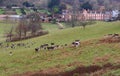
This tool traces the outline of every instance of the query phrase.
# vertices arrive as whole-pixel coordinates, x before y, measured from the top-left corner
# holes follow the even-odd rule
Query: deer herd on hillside
[[[69,49],[71,47],[76,48],[81,46],[81,41],[79,40],[75,40],[70,44],[65,44],[61,45],[53,43],[49,43],[51,44],[47,43],[43,44],[38,46],[38,47],[33,48],[34,44],[35,46],[37,42],[33,42],[21,43],[23,42],[19,43],[10,43],[12,44],[6,43],[2,43],[1,41],[0,46],[1,49],[9,50],[22,48],[26,48],[27,50],[27,48],[31,50],[32,47],[33,49],[32,50],[36,53],[38,53],[40,51],[50,51],[54,50],[61,49],[61,50],[68,47]],[[110,34],[104,35],[104,37],[98,41],[103,42],[109,43],[118,42],[116,43],[120,42],[120,35],[115,33],[116,34]],[[9,53],[10,56],[14,54],[13,53],[11,50]]]
[[[51,50],[61,49],[67,47],[79,47],[81,43],[80,44],[80,40],[77,40],[73,41],[70,45],[68,44],[60,45],[53,43],[49,43],[51,44],[46,43],[34,48],[33,51],[34,49],[35,53],[40,52],[38,51],[46,50],[51,51],[49,50],[53,51]],[[15,49],[19,48],[17,49],[22,48],[27,48],[25,49],[29,48],[28,49],[35,45],[36,43],[37,42],[33,42],[21,43],[23,42],[19,43],[11,43],[13,44],[6,43],[2,43],[1,41],[0,45],[0,49],[1,48],[8,50],[11,49]],[[9,53],[10,56],[14,54],[13,53],[11,50]]]

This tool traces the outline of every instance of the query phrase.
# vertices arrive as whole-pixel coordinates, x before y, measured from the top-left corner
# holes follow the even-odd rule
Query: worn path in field
[[[12,76],[75,76],[73,75],[78,76],[80,76],[78,75],[83,76],[86,74],[86,73],[90,75],[91,74],[93,76],[102,76],[100,75],[106,73],[106,71],[111,70],[113,70],[120,69],[120,65],[117,65],[115,66],[109,63],[106,64],[102,66],[93,65],[89,66],[82,66],[78,67],[75,69],[71,71],[63,72],[58,72],[58,70],[59,69],[55,68],[44,70],[37,72],[29,72],[22,74],[17,74]]]

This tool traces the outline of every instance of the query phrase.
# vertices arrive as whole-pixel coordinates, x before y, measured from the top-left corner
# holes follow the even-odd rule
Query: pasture
[[[0,41],[6,40],[5,39],[4,37],[6,32],[7,34],[9,30],[10,32],[10,30],[12,26],[16,26],[16,24],[12,23],[8,23],[5,21],[0,21]]]
[[[120,34],[120,21],[116,21],[118,22],[97,22],[97,23],[93,25],[87,26],[85,30],[81,27],[80,26],[73,28],[67,28],[60,30],[57,29],[59,28],[55,25],[47,23],[43,24],[43,28],[50,31],[51,32],[47,35],[30,39],[26,40],[9,43],[6,43],[5,41],[4,45],[9,44],[14,44],[23,43],[27,44],[27,43],[31,46],[27,48],[23,47],[17,47],[13,49],[11,48],[0,47],[0,76],[10,76],[16,74],[15,76],[19,76],[19,74],[23,74],[24,72],[27,76],[27,72],[26,74],[27,71],[29,76],[29,74],[31,75],[40,74],[42,73],[38,71],[49,71],[46,73],[50,74],[49,73],[51,74],[75,70],[78,67],[84,66],[85,67],[95,65],[95,66],[104,67],[103,65],[109,64],[107,66],[111,65],[112,66],[120,66],[120,43],[110,43],[112,44],[106,43],[99,43],[99,39],[101,39],[104,35],[108,34],[112,34],[116,33]],[[120,74],[120,68],[111,69],[110,67],[103,69],[102,68],[96,71],[92,72],[85,72],[84,76],[91,76],[99,74],[103,76],[108,76],[112,75],[119,76]],[[35,48],[40,46],[42,44],[46,44],[44,43],[49,43],[47,44],[54,43],[60,45],[68,44],[68,46],[53,50],[47,51],[49,50],[40,50],[39,52],[35,53]],[[10,24],[0,23],[0,35],[3,36],[4,30],[8,30],[11,26]],[[71,47],[71,45],[72,41],[77,40],[77,39],[81,41],[81,46],[74,48],[76,47]],[[9,55],[10,52],[14,53],[11,55]],[[1,41],[4,38],[0,38]],[[70,75],[73,76],[74,76],[74,74]],[[33,43],[33,45],[30,44]]]
[[[4,14],[5,11],[4,10],[0,8],[0,14]]]
[[[35,11],[32,9],[17,9],[14,11],[18,14],[16,15],[21,15],[25,13],[27,13],[25,14],[31,13]],[[37,12],[49,14],[50,16],[51,13],[46,10],[37,10]],[[4,13],[0,8],[0,14]]]

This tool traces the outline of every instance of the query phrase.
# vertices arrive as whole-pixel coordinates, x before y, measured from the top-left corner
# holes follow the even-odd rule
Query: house
[[[0,8],[4,9],[8,8],[5,6],[0,6]]]
[[[4,18],[8,15],[0,15],[0,20],[4,20]]]
[[[119,13],[119,10],[113,10],[112,12],[112,16],[113,18],[117,18]]]
[[[64,21],[68,21],[72,19],[72,12],[68,10],[63,10],[62,13],[62,18]]]
[[[10,20],[18,20],[23,17],[19,15],[0,15],[0,20],[4,20],[8,18]]]
[[[13,9],[20,9],[22,7],[15,6],[10,7]]]
[[[83,16],[84,14],[85,20],[101,20],[110,19],[112,17],[112,13],[108,11],[104,12],[92,11],[83,10],[83,14],[82,12]]]
[[[101,20],[110,19],[112,16],[112,12],[110,11],[102,12],[94,11],[86,10],[82,10],[84,11],[80,11],[76,14],[77,20],[84,20],[82,19],[87,20]],[[71,20],[73,15],[75,15],[69,10],[63,10],[62,17],[64,20],[65,21]]]

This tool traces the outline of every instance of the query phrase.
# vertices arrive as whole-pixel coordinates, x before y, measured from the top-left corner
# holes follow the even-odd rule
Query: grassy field
[[[50,68],[57,68],[61,71],[69,71],[74,69],[80,65],[88,66],[93,64],[93,63],[97,65],[102,66],[103,64],[110,63],[114,65],[115,65],[119,64],[120,56],[120,43],[114,43],[110,44],[104,43],[98,43],[98,39],[102,38],[104,35],[112,33],[112,34],[117,33],[119,33],[120,35],[120,22],[118,21],[116,22],[97,22],[96,24],[89,26],[87,26],[85,30],[82,27],[68,28],[62,30],[58,30],[56,25],[48,24],[43,24],[43,27],[50,31],[51,32],[47,35],[31,39],[13,43],[29,43],[34,42],[34,45],[31,45],[30,48],[18,47],[14,49],[6,48],[1,48],[0,46],[0,76],[9,76],[14,74],[23,73],[30,71],[37,71]],[[77,40],[75,39],[79,39],[82,41],[82,45],[80,47],[76,48],[71,48],[70,46],[56,50],[50,51],[45,51],[43,50],[38,53],[36,53],[34,52],[34,48],[39,47],[41,44],[54,42],[56,44],[65,45],[63,44],[68,44],[70,45],[72,41]],[[119,76],[120,74],[120,69],[116,69],[118,70],[109,70],[102,76],[109,76],[111,73],[117,76],[118,75]],[[2,23],[0,23],[0,27],[1,35],[4,31],[4,30],[9,28],[10,25],[6,25]],[[107,58],[104,62],[104,59],[102,62],[98,60],[95,59],[98,58]],[[9,53],[11,50],[13,53],[12,57],[11,55],[10,57]],[[69,66],[67,65],[71,64],[71,66]]]
[[[15,12],[16,10],[17,15],[22,15],[22,13],[20,9],[16,9]]]
[[[5,11],[2,9],[0,9],[0,14],[4,14]]]
[[[16,24],[15,23],[11,23],[4,21],[0,21],[0,41],[6,40],[5,39],[4,37],[6,32],[7,34],[8,32],[12,26],[16,26]]]
[[[45,13],[49,15],[51,14],[49,11],[45,10],[36,10],[41,13]]]

